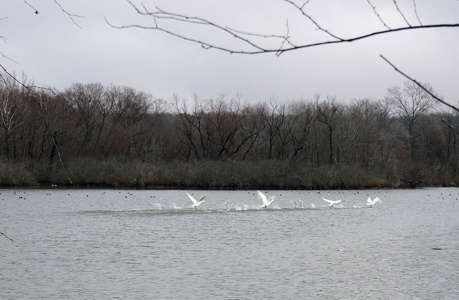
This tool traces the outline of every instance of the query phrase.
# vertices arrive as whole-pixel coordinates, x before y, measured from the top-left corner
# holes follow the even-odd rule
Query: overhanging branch
[[[126,0],[140,16],[152,17],[152,26],[136,24],[122,25],[115,25],[106,19],[107,24],[112,27],[118,29],[136,28],[160,31],[178,38],[184,40],[201,45],[204,49],[215,49],[229,53],[244,54],[253,54],[272,53],[279,55],[285,52],[314,47],[336,44],[349,43],[369,38],[376,36],[411,30],[421,30],[444,28],[455,28],[459,27],[459,23],[451,23],[421,24],[417,11],[416,2],[413,0],[414,6],[414,12],[420,24],[415,26],[408,22],[406,16],[401,10],[397,2],[393,0],[396,10],[402,17],[406,25],[401,27],[391,28],[381,17],[375,7],[370,0],[367,1],[380,21],[385,26],[384,30],[370,32],[365,34],[348,37],[341,37],[332,33],[326,28],[318,23],[310,14],[306,13],[305,7],[309,0],[301,5],[291,0],[284,0],[283,2],[293,6],[298,12],[321,31],[328,35],[330,39],[325,41],[306,43],[301,44],[293,41],[287,24],[286,34],[272,34],[254,33],[247,30],[235,29],[231,27],[222,25],[204,18],[180,14],[164,10],[157,7],[153,10],[149,10],[144,4],[138,5],[134,4],[131,0]],[[162,23],[163,20],[179,23],[188,24],[190,27],[195,26],[201,26],[215,30],[234,39],[239,42],[237,46],[226,46],[218,42],[213,42],[205,38],[196,38],[173,29],[169,28]],[[267,46],[263,45],[262,40],[269,42],[274,42]]]
[[[76,18],[84,18],[84,16],[74,14],[70,13],[64,8],[63,7],[57,0],[54,0],[55,4],[60,8],[63,13],[67,15],[70,19],[77,27],[81,28],[81,27],[76,20]],[[38,14],[38,10],[36,13]]]
[[[410,81],[414,83],[418,86],[437,101],[456,111],[457,112],[459,112],[459,108],[456,107],[448,103],[436,95],[434,94],[422,84],[408,75],[402,71],[386,58],[382,55],[379,56],[385,61],[392,67],[393,67],[395,71],[399,73],[403,76]]]

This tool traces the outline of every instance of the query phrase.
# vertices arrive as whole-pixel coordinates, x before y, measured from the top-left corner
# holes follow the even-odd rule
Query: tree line
[[[0,82],[0,184],[4,186],[33,186],[50,184],[88,186],[155,188],[286,188],[293,189],[411,187],[442,185],[455,185],[458,181],[458,143],[455,128],[459,120],[456,113],[435,109],[435,101],[427,93],[411,82],[405,82],[403,86],[389,88],[385,97],[379,100],[359,99],[344,103],[335,97],[316,95],[308,99],[301,98],[284,103],[271,99],[266,102],[254,104],[245,103],[240,96],[229,98],[222,95],[214,98],[201,99],[196,95],[190,99],[174,95],[168,101],[125,86],[75,83],[63,91],[32,88],[30,84],[4,80]]]

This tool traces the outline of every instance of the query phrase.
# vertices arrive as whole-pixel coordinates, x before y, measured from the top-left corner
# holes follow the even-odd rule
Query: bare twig
[[[2,52],[0,50],[0,56],[4,57],[3,58],[8,60],[14,63],[18,64],[18,62],[9,57]]]
[[[400,9],[396,0],[393,0],[393,2],[397,10],[404,20],[406,24],[410,27],[411,27],[411,25],[408,21],[404,14],[403,13]]]
[[[290,31],[288,21],[287,19],[286,23],[286,27],[287,31],[285,37],[282,42],[279,48],[280,49],[282,49],[286,43],[287,43],[292,46],[294,46],[289,40],[289,33]],[[279,56],[283,53],[281,52],[276,53],[277,56]]]
[[[81,28],[81,26],[77,23],[76,18],[85,18],[82,16],[78,15],[69,13],[66,9],[64,9],[62,5],[56,0],[54,0],[55,4],[59,7],[64,14],[66,14],[77,27]],[[33,6],[26,0],[23,0],[25,4],[27,4],[34,12],[34,13],[38,15],[39,13],[38,9],[37,9]]]
[[[69,13],[66,9],[64,9],[60,3],[56,0],[54,0],[55,4],[61,9],[64,14],[66,14],[77,27],[81,28],[81,26],[76,22],[75,18],[85,18],[82,16],[78,15]]]
[[[445,120],[442,119],[441,122],[445,124],[446,126],[452,130],[457,134],[459,135],[459,131],[452,125]]]
[[[14,242],[13,239],[12,239],[6,235],[2,232],[0,232],[0,236],[1,235],[8,239],[12,242]]]
[[[294,2],[290,0],[283,0],[286,2],[292,5],[299,10],[301,14],[305,17],[311,22],[320,30],[324,32],[333,38],[337,39],[338,40],[343,40],[343,39],[333,34],[326,29],[320,25],[309,15],[305,12],[304,7],[309,1],[304,4],[301,6],[298,5]]]
[[[422,84],[417,81],[406,74],[399,69],[392,63],[382,55],[380,55],[380,57],[396,70],[395,71],[399,73],[410,81],[414,83],[422,89],[428,94],[436,100],[450,108],[451,108],[457,112],[459,112],[459,108],[456,107],[448,103],[439,97],[434,94]]]
[[[304,4],[299,7],[302,9],[312,0],[307,0]]]
[[[6,44],[7,38],[4,36],[0,35],[0,39],[4,41],[2,42],[5,42]],[[6,17],[2,17],[1,19],[0,17],[0,21],[2,21],[8,18]],[[3,54],[1,55],[4,57],[5,57]]]
[[[34,13],[37,14],[40,12],[27,1],[25,0],[24,1],[30,8],[32,8],[33,11],[34,9]]]
[[[413,0],[414,11],[417,19],[420,25],[423,25],[419,17],[417,9],[416,0]]]
[[[378,12],[376,8],[370,1],[371,0],[367,0],[367,2],[373,10],[375,14],[383,25],[388,29],[391,30],[391,29],[387,24],[382,18],[381,16]]]

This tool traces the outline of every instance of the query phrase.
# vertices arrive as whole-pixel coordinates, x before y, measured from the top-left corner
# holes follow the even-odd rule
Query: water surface
[[[409,190],[355,191],[266,191],[268,196],[276,195],[276,199],[269,209],[259,209],[261,202],[255,191],[188,191],[198,198],[206,194],[206,202],[194,210],[184,191],[69,190],[57,189],[45,190],[0,190],[0,231],[12,238],[14,242],[0,236],[0,291],[3,299],[313,299],[457,299],[459,289],[459,190],[452,188]],[[329,199],[343,199],[343,204],[335,208],[328,208],[322,197]],[[366,207],[367,196],[382,198],[382,202],[371,208]]]

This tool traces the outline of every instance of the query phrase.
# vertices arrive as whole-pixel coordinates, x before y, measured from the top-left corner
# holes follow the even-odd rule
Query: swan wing
[[[367,199],[367,205],[372,205],[373,203],[373,202],[370,197]]]
[[[376,203],[377,202],[381,202],[379,203],[383,202],[377,197],[375,198],[374,198],[373,202]]]
[[[323,198],[322,199],[330,204],[333,204],[334,202],[334,201]]]
[[[186,193],[191,200],[192,200],[193,204],[196,204],[197,202],[197,200],[187,192]]]
[[[268,199],[267,198],[261,191],[257,191],[258,194],[261,198],[263,202],[263,204],[267,205],[266,204],[268,203]]]

